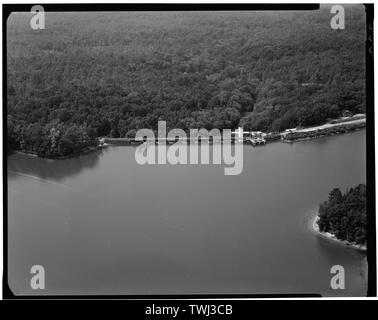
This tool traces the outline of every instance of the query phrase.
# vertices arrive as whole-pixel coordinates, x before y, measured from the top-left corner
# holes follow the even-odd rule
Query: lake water
[[[244,166],[242,174],[237,176],[225,176],[221,165],[138,165],[135,160],[135,147],[108,147],[93,153],[66,160],[48,160],[17,154],[8,157],[8,183],[9,285],[14,294],[122,294],[297,293],[319,293],[323,295],[364,296],[367,289],[366,260],[361,253],[320,237],[308,229],[308,220],[321,202],[327,199],[328,193],[334,187],[344,189],[366,182],[366,131],[292,144],[277,142],[261,147],[244,146]],[[37,264],[45,267],[46,288],[43,292],[30,289],[30,267]],[[330,286],[330,270],[333,265],[344,265],[346,275],[345,290],[333,291]]]

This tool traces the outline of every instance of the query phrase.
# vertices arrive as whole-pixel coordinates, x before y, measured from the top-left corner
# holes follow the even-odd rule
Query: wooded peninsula
[[[366,229],[367,218],[366,215],[367,210],[366,203],[366,184],[359,184],[359,185],[346,191],[344,195],[338,188],[333,189],[330,193],[327,201],[320,205],[317,224],[318,224],[320,232],[324,232],[332,234],[339,240],[358,245],[366,245],[367,238]]]

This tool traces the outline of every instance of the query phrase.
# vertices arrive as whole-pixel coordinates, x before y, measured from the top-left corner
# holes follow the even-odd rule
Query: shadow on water
[[[86,169],[93,169],[98,164],[100,156],[107,152],[105,147],[90,153],[71,158],[59,160],[60,159],[49,159],[36,157],[23,154],[15,154],[8,156],[7,163],[8,177],[17,178],[17,176],[29,175],[38,177],[42,179],[58,181],[77,174]]]

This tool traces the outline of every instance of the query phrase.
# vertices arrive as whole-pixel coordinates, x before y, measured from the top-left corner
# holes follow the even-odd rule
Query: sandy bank
[[[310,227],[314,232],[322,237],[327,239],[331,241],[333,241],[351,248],[361,251],[366,251],[367,249],[365,245],[358,245],[358,244],[342,240],[337,239],[335,235],[331,233],[327,232],[321,232],[319,228],[318,223],[319,217],[317,212],[314,212],[314,213],[311,218],[310,223]]]

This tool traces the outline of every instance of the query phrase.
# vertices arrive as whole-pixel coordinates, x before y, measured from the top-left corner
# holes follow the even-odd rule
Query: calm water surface
[[[18,154],[8,157],[9,285],[14,294],[41,294],[30,288],[30,267],[36,264],[45,266],[46,275],[46,294],[143,294],[208,293],[317,293],[325,295],[366,295],[366,259],[358,252],[317,236],[308,227],[308,219],[334,186],[345,189],[366,181],[366,167],[365,130],[355,133],[293,144],[275,143],[256,148],[244,146],[244,170],[240,176],[224,176],[223,166],[189,165],[158,165],[140,166],[135,162],[135,147],[109,147],[97,152],[66,160],[46,160]],[[346,272],[346,290],[333,291],[330,287],[330,267],[336,264],[343,265]]]

